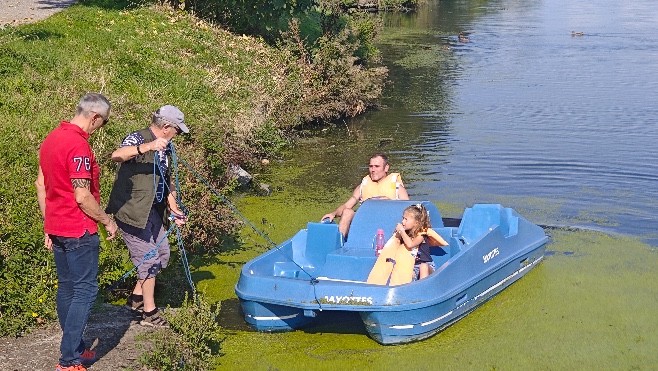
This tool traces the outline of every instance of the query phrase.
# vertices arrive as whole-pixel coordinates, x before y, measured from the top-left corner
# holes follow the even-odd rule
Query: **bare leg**
[[[422,279],[427,277],[430,273],[430,268],[428,264],[426,263],[421,263],[419,266],[419,279]]]
[[[342,213],[339,224],[339,230],[342,235],[346,237],[348,234],[351,222],[353,220],[355,213],[352,209],[345,209]]]
[[[156,307],[154,299],[155,277],[151,277],[144,280],[138,280],[138,281],[133,291],[133,294],[138,295],[142,295],[144,302],[144,311],[149,312],[155,309]]]

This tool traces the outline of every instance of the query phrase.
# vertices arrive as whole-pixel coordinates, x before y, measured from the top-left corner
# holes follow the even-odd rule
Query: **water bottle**
[[[383,229],[378,229],[377,232],[375,239],[375,255],[378,256],[380,255],[380,251],[383,249],[385,244],[384,231]]]

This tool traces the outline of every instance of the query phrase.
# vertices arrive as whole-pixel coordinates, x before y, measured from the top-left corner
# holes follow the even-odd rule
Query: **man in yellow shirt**
[[[355,188],[351,197],[334,211],[323,216],[322,220],[328,219],[332,222],[335,217],[340,217],[339,226],[339,230],[343,236],[347,236],[351,222],[355,213],[353,209],[357,204],[369,199],[387,199],[408,200],[409,196],[405,188],[399,173],[394,173],[388,174],[389,169],[388,158],[384,153],[376,153],[369,159],[369,174],[364,177],[361,183]]]

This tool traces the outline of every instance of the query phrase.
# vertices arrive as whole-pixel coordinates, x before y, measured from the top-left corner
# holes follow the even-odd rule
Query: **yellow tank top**
[[[392,173],[376,182],[372,181],[369,175],[366,175],[363,179],[360,188],[361,195],[359,200],[362,202],[368,199],[376,197],[387,197],[390,199],[398,199],[398,191],[400,184],[400,177],[399,173]]]

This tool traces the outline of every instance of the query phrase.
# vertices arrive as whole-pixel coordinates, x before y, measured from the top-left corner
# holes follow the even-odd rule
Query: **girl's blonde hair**
[[[428,211],[423,205],[419,203],[420,204],[411,205],[406,208],[403,213],[407,213],[411,214],[416,221],[417,225],[409,231],[409,236],[414,239],[418,234],[425,231],[431,227]]]

